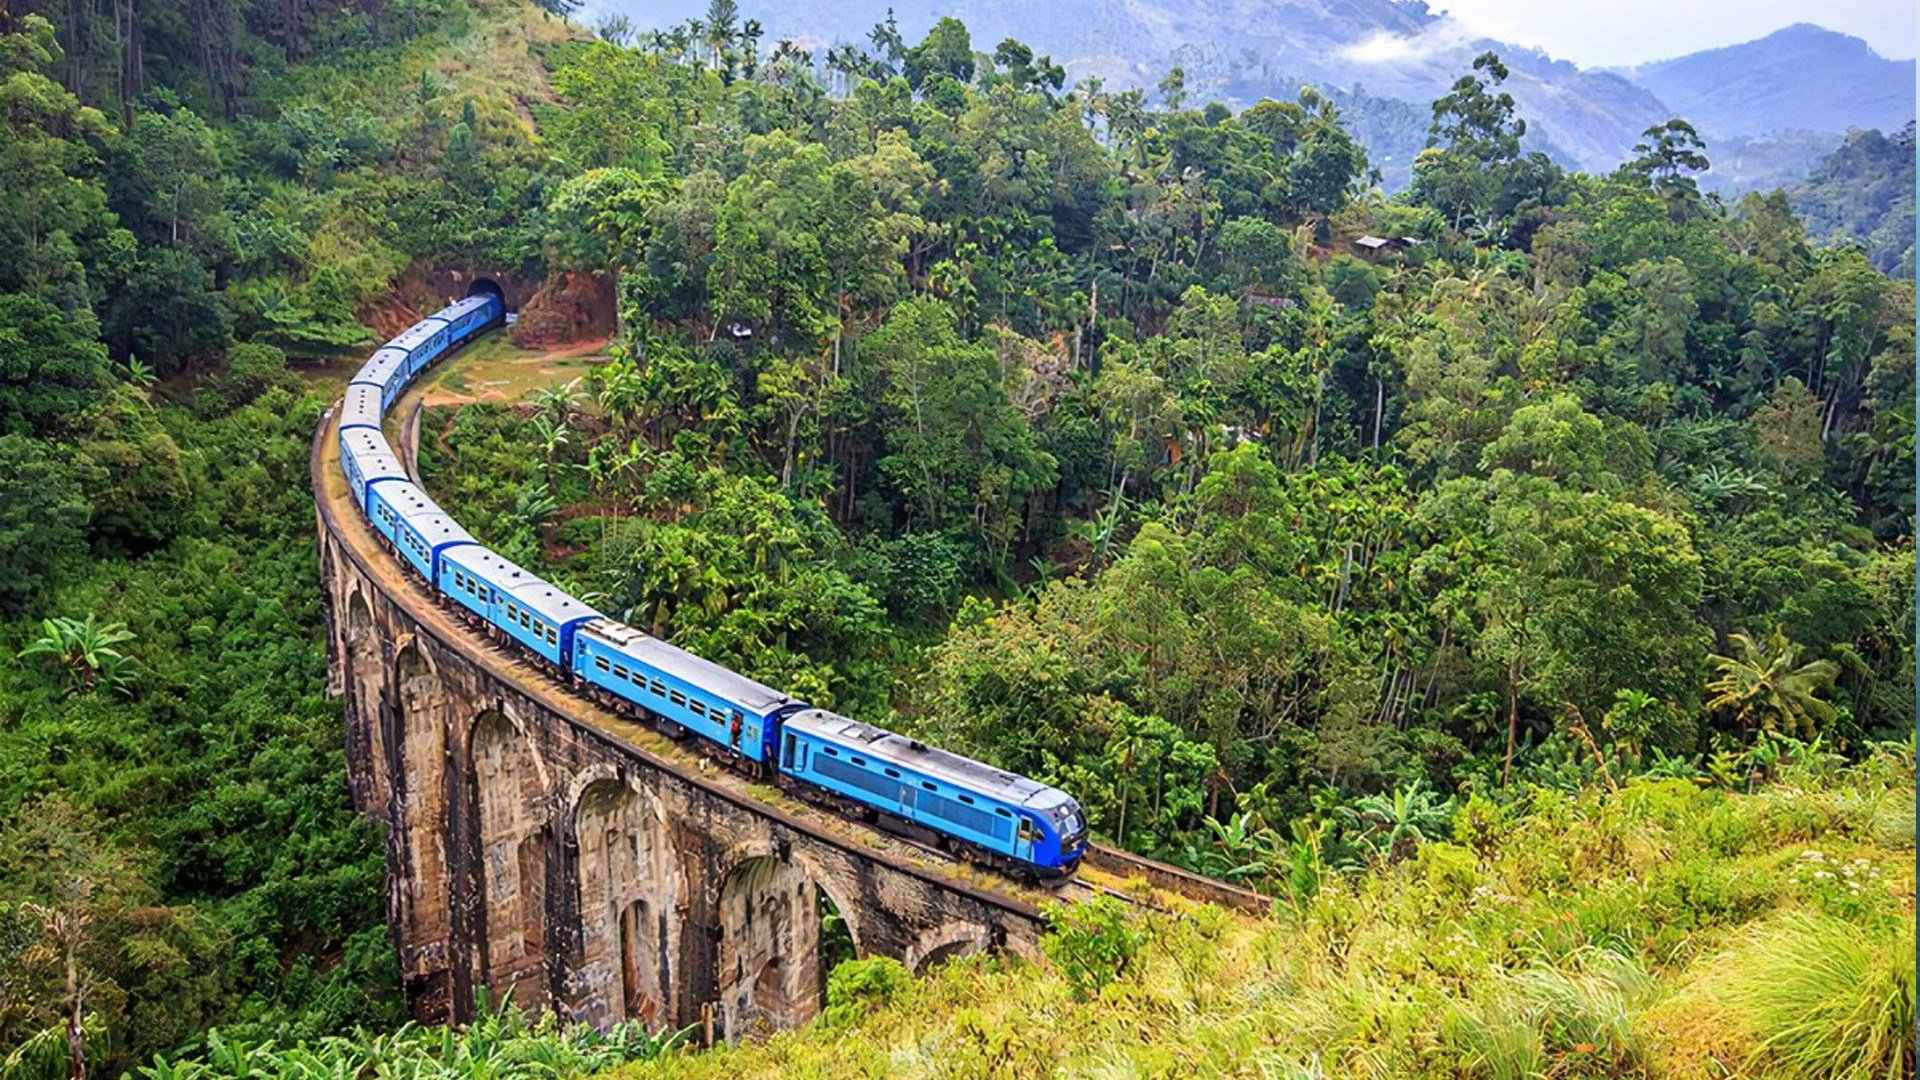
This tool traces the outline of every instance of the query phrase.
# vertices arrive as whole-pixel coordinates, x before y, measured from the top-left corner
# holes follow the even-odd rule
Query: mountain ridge
[[[1887,61],[1857,38],[1801,22],[1759,39],[1626,68],[1585,68],[1536,48],[1486,39],[1419,0],[1230,0],[1195,10],[1160,0],[1092,0],[1037,8],[1014,0],[937,0],[911,7],[880,0],[794,0],[776,10],[742,12],[763,19],[767,42],[786,37],[819,53],[833,43],[867,45],[867,30],[894,11],[905,39],[915,42],[942,16],[965,22],[977,51],[988,52],[1005,37],[1015,37],[1064,65],[1071,81],[1097,75],[1112,89],[1153,86],[1172,65],[1184,68],[1189,100],[1219,99],[1242,108],[1266,97],[1290,98],[1304,81],[1331,92],[1400,100],[1424,111],[1483,51],[1497,51],[1513,73],[1506,85],[1540,142],[1568,165],[1594,172],[1610,170],[1628,157],[1646,129],[1678,115],[1708,136],[1710,158],[1717,141],[1737,147],[1792,131],[1801,150],[1756,158],[1765,164],[1709,179],[1709,186],[1743,190],[1797,180],[1817,157],[1838,146],[1851,126],[1896,130],[1914,116],[1913,61]],[[704,15],[706,0],[613,0],[611,7],[640,22],[661,26]],[[1389,187],[1403,183],[1422,138],[1397,129],[1392,145],[1368,145],[1387,164]],[[1746,88],[1733,101],[1715,88],[1729,83]],[[1869,87],[1864,106],[1856,84]]]

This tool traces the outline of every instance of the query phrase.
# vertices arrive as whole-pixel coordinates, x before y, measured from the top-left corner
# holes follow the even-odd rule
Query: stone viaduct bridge
[[[735,1038],[805,1022],[818,1012],[823,998],[822,917],[829,903],[843,919],[857,954],[893,956],[917,971],[947,957],[993,948],[1032,956],[1043,929],[1041,902],[1079,900],[1102,890],[1151,902],[1174,893],[1255,910],[1265,903],[1255,895],[1103,848],[1092,853],[1078,880],[1054,891],[1027,886],[813,807],[702,759],[698,751],[600,708],[458,622],[382,546],[348,498],[330,414],[315,439],[311,465],[328,627],[329,691],[344,696],[350,788],[355,807],[387,825],[388,916],[412,1013],[425,1022],[468,1019],[480,992],[602,1026],[638,1019],[654,1028],[705,1023],[710,1036]]]

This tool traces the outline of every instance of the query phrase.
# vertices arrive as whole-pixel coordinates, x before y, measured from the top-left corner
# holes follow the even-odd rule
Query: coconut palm
[[[1707,703],[1711,711],[1732,713],[1738,724],[1768,732],[1783,730],[1814,736],[1819,725],[1830,722],[1837,716],[1833,706],[1815,696],[1819,690],[1831,686],[1839,671],[1838,665],[1829,659],[1800,663],[1802,647],[1788,640],[1779,627],[1761,644],[1743,632],[1729,636],[1736,656],[1711,655],[1708,664],[1719,674],[1706,687],[1715,696]]]
[[[18,654],[20,658],[46,656],[54,658],[66,672],[70,681],[69,692],[90,693],[102,685],[123,691],[130,680],[132,661],[115,647],[136,637],[121,623],[98,623],[90,613],[84,620],[60,617],[43,620],[43,633]]]

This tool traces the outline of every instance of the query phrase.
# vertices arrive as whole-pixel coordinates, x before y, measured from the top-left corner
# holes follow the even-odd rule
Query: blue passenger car
[[[502,305],[498,297],[488,294],[479,294],[450,305],[436,313],[434,317],[441,319],[447,324],[450,342],[455,345],[484,330],[500,320]]]
[[[582,627],[573,637],[572,669],[580,679],[624,699],[757,763],[769,760],[781,718],[806,707],[803,702],[614,620],[602,619]]]
[[[1078,805],[1062,791],[873,726],[820,710],[807,710],[786,718],[781,728],[779,771],[880,811],[966,841],[1026,865],[1047,877],[1072,873],[1085,851],[1086,823]]]
[[[340,417],[340,428],[342,432],[355,428],[369,428],[377,432],[382,429],[382,408],[380,388],[374,385],[365,383],[356,383],[349,386],[344,397]]]
[[[434,503],[420,488],[410,482],[397,481],[371,486],[368,491],[368,511],[376,529],[429,583],[437,579],[435,567],[441,553],[449,547],[478,543],[469,533]]]
[[[480,545],[449,549],[440,558],[436,583],[441,592],[487,622],[555,664],[560,664],[571,646],[574,630],[583,623],[603,616],[544,580]]]
[[[341,431],[342,466],[351,494],[363,513],[367,511],[367,493],[370,486],[385,481],[406,482],[409,478],[380,431],[358,427]]]
[[[388,342],[385,348],[398,350],[406,354],[407,379],[411,379],[447,350],[450,338],[445,320],[432,315],[416,323]]]
[[[403,389],[412,373],[408,367],[408,355],[405,351],[384,347],[377,350],[352,380],[352,384],[363,384],[378,387],[381,393],[380,401],[383,412]]]

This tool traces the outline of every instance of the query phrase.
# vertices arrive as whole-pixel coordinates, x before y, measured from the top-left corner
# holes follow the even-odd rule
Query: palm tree
[[[554,468],[560,448],[566,446],[569,441],[568,429],[564,421],[556,423],[546,414],[534,418],[532,425],[534,433],[543,450],[546,482],[549,492],[557,491]]]
[[[554,424],[565,425],[569,422],[578,403],[580,380],[576,379],[563,385],[536,389],[530,396],[531,402]]]
[[[97,623],[90,613],[84,620],[60,617],[43,620],[43,634],[19,653],[19,657],[48,656],[55,658],[71,679],[70,692],[89,693],[103,684],[123,691],[130,679],[132,662],[115,647],[136,637],[121,623]]]
[[[1839,671],[1838,664],[1828,659],[1799,664],[1802,647],[1789,641],[1778,626],[1763,644],[1745,634],[1736,632],[1729,637],[1737,657],[1711,655],[1707,662],[1719,675],[1706,687],[1714,696],[1708,703],[1709,710],[1731,712],[1739,724],[1768,732],[1789,730],[1813,736],[1819,724],[1829,723],[1836,717],[1834,706],[1815,697],[1818,690],[1832,685]]]

